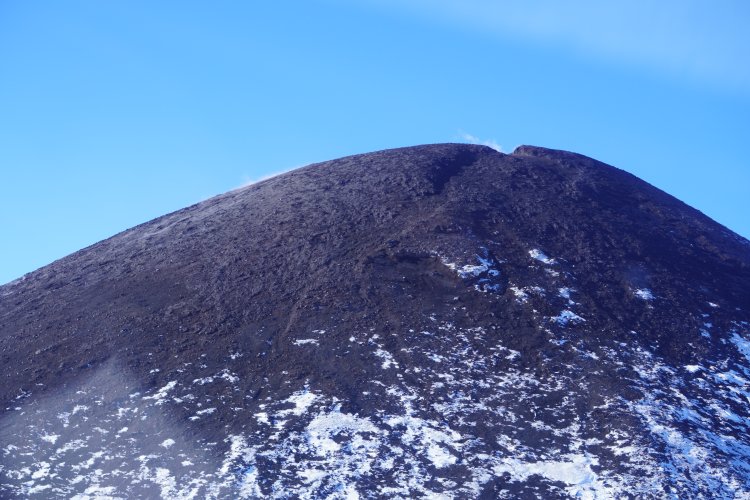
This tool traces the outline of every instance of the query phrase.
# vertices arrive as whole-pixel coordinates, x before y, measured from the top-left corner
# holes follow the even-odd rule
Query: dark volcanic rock
[[[625,172],[577,154],[523,145],[509,156],[479,145],[440,144],[384,151],[315,164],[209,200],[139,226],[58,261],[0,288],[0,353],[3,365],[0,422],[0,496],[231,498],[483,497],[487,498],[744,497],[750,494],[750,243],[672,197]]]

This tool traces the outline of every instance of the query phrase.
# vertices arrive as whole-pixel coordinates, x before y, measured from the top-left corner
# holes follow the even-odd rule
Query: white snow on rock
[[[556,316],[550,318],[550,320],[556,323],[561,326],[566,326],[569,324],[577,324],[586,320],[572,311],[568,310],[563,310]]]
[[[496,281],[501,273],[497,266],[499,263],[492,258],[487,248],[481,247],[479,252],[485,256],[479,254],[475,254],[476,263],[466,264],[462,266],[448,260],[447,258],[440,256],[441,262],[447,267],[455,272],[461,279],[471,279],[475,280],[474,289],[480,292],[499,292],[502,288],[501,284]]]
[[[515,285],[512,285],[507,288],[512,292],[516,299],[516,302],[521,304],[526,303],[531,295],[535,295],[540,297],[544,297],[546,293],[544,289],[538,286],[531,286],[519,287]]]
[[[230,372],[228,368],[226,368],[217,373],[217,374],[206,377],[194,379],[192,382],[193,384],[204,385],[212,383],[217,380],[223,380],[231,384],[235,384],[239,381],[239,377],[235,373]]]
[[[516,297],[516,301],[520,303],[524,303],[528,301],[528,295],[525,290],[516,286],[510,286],[509,289],[514,295]]]
[[[456,463],[457,458],[440,445],[433,443],[428,446],[427,451],[427,456],[434,466],[438,468],[443,468]]]
[[[488,266],[484,264],[477,265],[465,265],[455,270],[460,277],[465,278],[477,276],[484,272],[488,270]]]
[[[558,460],[530,462],[524,462],[514,458],[507,458],[493,468],[494,472],[499,475],[506,472],[510,474],[512,481],[525,481],[531,476],[536,475],[541,476],[551,481],[559,482],[566,485],[566,491],[571,497],[584,499],[607,498],[614,492],[608,491],[599,480],[597,474],[593,471],[591,466],[598,466],[598,461],[595,457],[579,454],[563,456]]]
[[[654,296],[651,290],[647,288],[643,288],[639,289],[636,289],[633,293],[635,296],[643,300],[650,301],[654,299]]]
[[[246,359],[226,360],[227,366],[201,384],[187,374],[141,397],[133,386],[111,396],[111,386],[67,394],[45,414],[29,405],[18,418],[18,439],[3,444],[0,480],[12,489],[0,492],[12,497],[123,498],[147,488],[153,498],[478,498],[496,484],[519,489],[518,497],[617,498],[624,490],[637,498],[661,498],[667,486],[680,498],[746,498],[750,492],[746,477],[750,467],[749,415],[750,371],[745,360],[750,351],[743,324],[726,333],[713,326],[716,338],[726,338],[734,360],[671,366],[627,331],[628,343],[604,338],[583,343],[539,314],[540,329],[567,339],[547,355],[560,356],[547,374],[518,362],[520,354],[506,337],[488,328],[462,328],[425,310],[422,324],[406,325],[396,333],[407,341],[397,353],[399,366],[383,345],[391,345],[391,333],[361,335],[362,341],[343,346],[370,364],[372,378],[362,389],[359,401],[330,393],[327,385],[288,377],[275,386],[261,382],[259,393],[239,391],[234,384]],[[591,395],[592,383],[570,359],[585,361],[592,373],[618,373],[632,391],[632,399],[603,395],[594,408],[612,423],[605,429],[591,425],[590,413],[578,403]],[[196,421],[201,426],[213,416],[222,416],[212,441],[195,436],[195,441],[177,438]],[[576,312],[565,310],[551,320],[560,325],[584,321]],[[362,400],[374,406],[365,415]],[[499,491],[496,496],[512,498],[511,493]],[[184,423],[171,418],[184,414]]]
[[[451,262],[444,258],[440,260],[450,269],[454,271],[462,278],[476,277],[486,272],[491,276],[497,276],[500,274],[499,270],[495,269],[492,260],[479,255],[475,255],[478,264],[468,264],[461,266]]]
[[[229,370],[225,368],[219,373],[218,377],[227,382],[231,384],[235,384],[239,381],[239,377],[235,374],[230,372]]]
[[[169,438],[167,439],[166,439],[159,445],[162,447],[167,449],[174,445],[175,443],[175,441],[173,439]]]
[[[306,338],[308,339],[297,339],[292,343],[297,346],[301,346],[310,344],[315,345],[319,345],[319,343],[318,339]]]
[[[41,439],[52,444],[55,444],[60,435],[55,434],[47,434],[45,433],[40,436]]]
[[[398,363],[394,359],[392,355],[387,351],[379,347],[374,354],[383,360],[381,367],[385,369],[392,367],[398,368]]]
[[[736,347],[743,356],[750,362],[750,341],[741,336],[735,331],[733,331],[730,340]]]
[[[317,415],[307,426],[308,441],[318,455],[328,455],[340,451],[341,445],[333,439],[344,432],[350,436],[358,436],[357,440],[352,438],[350,445],[358,449],[370,449],[378,446],[379,442],[377,437],[382,431],[373,425],[370,420],[355,415],[340,412],[340,406],[337,406],[333,411]],[[375,435],[368,438],[362,434],[371,434]]]
[[[538,249],[531,249],[528,253],[531,258],[547,265],[552,265],[556,263],[555,259],[548,257],[545,253]]]
[[[171,381],[157,391],[154,395],[150,396],[145,396],[141,399],[148,400],[154,400],[154,405],[164,405],[166,396],[169,392],[174,389],[177,383],[176,381]]]
[[[294,404],[293,408],[280,411],[276,414],[280,417],[284,417],[291,415],[299,416],[306,412],[307,410],[318,398],[315,394],[306,389],[304,389],[293,394],[282,402],[287,403]]]

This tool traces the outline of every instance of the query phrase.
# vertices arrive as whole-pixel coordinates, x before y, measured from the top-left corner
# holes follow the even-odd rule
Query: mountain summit
[[[225,194],[130,229],[0,287],[0,400],[0,497],[153,498],[613,498],[746,498],[750,487],[750,243],[680,201],[624,171],[574,153],[522,145],[510,155],[477,145],[439,144],[382,151],[315,164]]]

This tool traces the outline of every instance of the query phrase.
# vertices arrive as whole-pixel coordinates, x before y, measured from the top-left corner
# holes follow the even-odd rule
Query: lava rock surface
[[[137,226],[0,287],[0,497],[324,498],[750,498],[750,243],[687,205],[626,172],[578,154],[524,145],[508,155],[477,145],[439,144],[382,151],[314,164],[214,198]]]

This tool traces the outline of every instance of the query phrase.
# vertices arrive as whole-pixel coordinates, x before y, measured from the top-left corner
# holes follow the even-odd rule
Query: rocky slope
[[[441,144],[384,151],[315,164],[212,199],[133,228],[0,287],[0,497],[153,498],[539,498],[750,498],[750,243],[667,194],[625,172],[577,154],[523,145],[508,156],[479,145]]]

